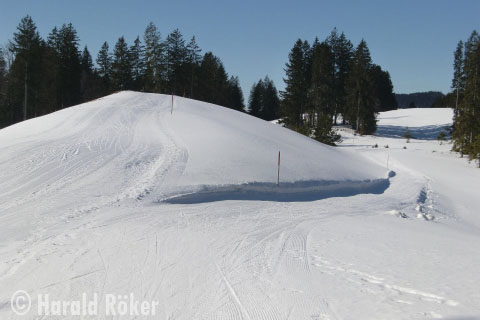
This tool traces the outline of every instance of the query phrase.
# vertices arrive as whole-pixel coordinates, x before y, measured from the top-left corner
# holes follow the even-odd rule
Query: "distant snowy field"
[[[159,301],[157,319],[475,319],[480,317],[480,233],[479,200],[480,171],[471,163],[450,152],[451,143],[435,141],[439,132],[449,130],[452,114],[448,109],[409,109],[382,113],[379,117],[379,129],[376,135],[359,137],[342,128],[343,142],[338,148],[328,147],[281,127],[235,111],[175,96],[172,112],[171,96],[123,92],[77,106],[0,130],[0,319],[37,319],[37,295],[49,294],[50,299],[79,300],[83,295],[134,295],[141,300]],[[11,295],[20,288],[32,296],[32,309],[24,316],[17,316],[11,308]],[[280,186],[276,186],[278,151],[281,151]],[[415,138],[408,143],[402,137],[407,127]],[[109,318],[101,305],[96,318]],[[142,318],[133,314],[119,318]]]

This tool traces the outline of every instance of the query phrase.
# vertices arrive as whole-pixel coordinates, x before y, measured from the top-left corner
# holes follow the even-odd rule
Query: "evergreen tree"
[[[314,130],[314,136],[318,141],[332,145],[336,141],[338,136],[334,132],[332,128],[335,106],[335,62],[333,53],[330,46],[326,42],[315,45],[313,50],[312,65],[312,73],[311,84],[308,93],[308,103],[310,111],[310,120],[309,127]]]
[[[262,80],[261,79],[256,83],[254,83],[251,89],[249,99],[249,106],[248,113],[253,116],[258,117],[260,117],[260,114],[262,110],[263,102],[264,85]]]
[[[130,55],[128,46],[123,36],[118,39],[118,40],[115,46],[114,51],[112,65],[112,70],[111,74],[113,89],[116,90],[127,90],[131,89],[132,85],[132,69]]]
[[[183,69],[184,65],[187,59],[187,50],[185,46],[185,42],[182,35],[178,29],[176,29],[169,34],[165,42],[167,57],[167,73],[168,89],[175,94],[185,94],[187,78]]]
[[[299,38],[289,54],[289,61],[286,65],[286,78],[284,79],[286,86],[285,90],[281,94],[283,98],[282,110],[283,120],[287,127],[302,131],[304,122],[303,116],[306,109],[308,81],[307,75],[309,64],[306,60],[309,56],[310,52],[306,52],[304,51],[310,48]]]
[[[455,126],[455,130],[460,130],[460,141],[463,141],[465,146],[464,148],[470,159],[479,159],[479,155],[476,148],[477,143],[476,140],[480,132],[480,37],[476,31],[473,31],[465,46],[465,60],[464,64],[465,82],[464,97],[459,112],[460,127]]]
[[[161,41],[161,34],[157,30],[156,26],[151,21],[144,32],[145,54],[145,91],[150,92],[155,92],[157,93],[162,92],[162,83],[165,78],[164,73],[165,68],[164,53],[164,46]]]
[[[216,79],[218,71],[219,64],[218,57],[214,56],[212,52],[207,52],[204,56],[201,63],[199,71],[201,81],[199,83],[199,88],[197,96],[196,94],[197,99],[207,102],[216,103],[217,89],[218,88]]]
[[[378,101],[375,90],[375,86],[371,77],[371,72],[372,64],[369,50],[366,42],[362,39],[355,51],[354,59],[352,63],[351,72],[347,81],[347,101],[345,115],[346,120],[361,134],[371,134],[375,132],[376,128],[376,108]]]
[[[265,120],[270,121],[274,120],[279,118],[280,105],[280,101],[279,99],[277,90],[272,80],[268,76],[267,75],[263,81],[262,105],[260,113],[260,117]]]
[[[228,82],[229,90],[229,105],[226,106],[230,108],[239,111],[244,112],[245,110],[244,100],[243,93],[240,87],[239,78],[237,77],[231,76]]]
[[[371,76],[376,88],[376,93],[378,100],[378,111],[386,111],[393,110],[397,108],[397,102],[395,96],[393,92],[393,85],[391,81],[390,75],[387,71],[383,71],[380,66],[374,64],[370,72],[371,72]]]
[[[335,27],[326,41],[332,49],[335,63],[335,101],[334,122],[336,123],[338,115],[343,115],[343,122],[345,122],[345,115],[344,117],[347,94],[345,90],[348,77],[350,73],[353,57],[353,44],[348,40],[343,32],[339,36]]]
[[[458,44],[456,49],[454,53],[454,74],[452,82],[452,89],[454,89],[456,94],[455,111],[458,109],[459,99],[460,101],[460,96],[463,91],[465,85],[464,64],[464,58],[463,49],[464,45],[462,40]]]
[[[101,82],[95,70],[93,63],[92,57],[86,45],[81,56],[81,68],[82,72],[81,77],[81,93],[82,101],[89,101],[94,99],[100,97],[102,93],[100,89],[101,85]]]
[[[145,72],[144,53],[144,47],[141,43],[140,39],[138,35],[133,44],[130,48],[130,63],[132,71],[132,90],[143,91],[144,89]]]
[[[230,101],[230,93],[228,80],[228,76],[222,62],[217,57],[217,68],[215,76],[215,86],[213,103],[217,104],[221,106],[228,106]]]
[[[112,59],[111,55],[109,51],[109,46],[107,42],[104,42],[97,56],[97,60],[96,60],[98,67],[97,71],[100,78],[102,82],[102,94],[105,95],[111,92],[111,85],[112,63]]]
[[[89,51],[87,46],[85,46],[81,56],[81,70],[88,74],[92,74],[94,70],[94,67],[92,57]]]
[[[80,62],[80,55],[78,45],[79,40],[76,31],[70,22],[68,25],[63,24],[58,33],[58,49],[59,71],[59,83],[58,81],[60,96],[60,107],[64,108],[72,105],[77,104],[81,101],[80,92],[81,67]]]
[[[194,35],[186,47],[187,54],[186,58],[187,60],[187,64],[189,71],[189,85],[190,83],[189,92],[189,97],[194,99],[194,89],[197,85],[198,75],[197,75],[200,62],[201,62],[201,56],[200,54],[201,50],[197,44]]]
[[[6,107],[5,98],[6,94],[7,76],[7,65],[4,56],[4,52],[2,48],[0,48],[0,128],[2,128],[4,124],[5,119]]]
[[[42,78],[41,62],[42,54],[42,41],[37,31],[36,26],[31,17],[27,15],[21,21],[17,28],[17,32],[14,33],[13,41],[10,42],[9,48],[15,57],[9,71],[9,79],[6,102],[7,106],[5,114],[5,122],[9,124],[17,122],[23,119],[34,117],[37,111],[38,105],[35,100],[35,92],[39,89]]]

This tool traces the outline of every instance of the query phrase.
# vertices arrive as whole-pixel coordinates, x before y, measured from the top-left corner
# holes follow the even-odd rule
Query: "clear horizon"
[[[268,75],[280,91],[284,88],[284,68],[290,49],[298,38],[312,42],[316,35],[321,40],[325,39],[334,27],[345,33],[355,46],[363,38],[367,41],[374,62],[390,73],[396,94],[429,91],[449,92],[452,76],[453,52],[459,40],[466,40],[473,30],[480,28],[476,15],[480,10],[480,1],[462,1],[462,6],[450,1],[433,1],[390,3],[383,1],[371,1],[366,4],[359,4],[353,1],[301,2],[265,2],[243,1],[239,3],[228,3],[217,1],[208,1],[203,3],[138,1],[66,2],[55,0],[48,3],[22,0],[11,3],[0,12],[0,45],[5,45],[11,39],[21,18],[28,14],[32,16],[42,37],[46,38],[53,27],[71,22],[79,34],[81,48],[87,44],[94,60],[102,43],[107,40],[112,50],[117,38],[124,36],[130,45],[138,34],[141,38],[148,23],[153,21],[164,38],[177,27],[188,41],[194,34],[203,53],[211,51],[221,59],[228,73],[239,77],[247,104],[251,84]]]

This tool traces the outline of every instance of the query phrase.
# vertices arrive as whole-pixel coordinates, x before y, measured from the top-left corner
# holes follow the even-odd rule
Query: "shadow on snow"
[[[450,129],[450,125],[446,124],[444,125],[436,125],[417,127],[408,127],[408,130],[413,139],[428,140],[436,140],[439,134],[443,131],[448,137]],[[374,135],[377,136],[391,138],[404,138],[405,132],[406,134],[407,127],[403,126],[378,125],[376,131]]]
[[[281,183],[279,187],[274,183],[265,183],[259,182],[237,185],[205,186],[195,192],[175,196],[159,201],[174,204],[190,204],[229,200],[271,201],[282,202],[302,202],[319,200],[334,197],[346,197],[361,194],[382,194],[390,185],[389,179],[378,179],[376,180],[354,181],[297,181],[299,182]],[[390,177],[394,176],[391,172]]]

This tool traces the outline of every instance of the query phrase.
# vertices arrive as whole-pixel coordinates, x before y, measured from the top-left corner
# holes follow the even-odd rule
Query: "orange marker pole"
[[[278,167],[277,182],[277,186],[279,186],[279,181],[280,165],[280,152],[279,150],[278,157]]]

